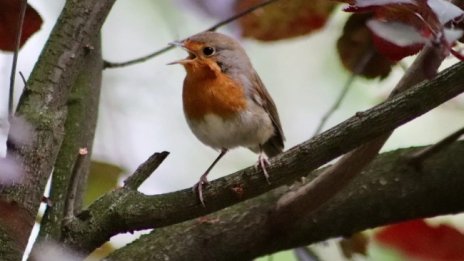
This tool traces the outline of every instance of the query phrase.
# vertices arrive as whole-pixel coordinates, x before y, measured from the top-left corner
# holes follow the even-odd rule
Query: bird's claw
[[[261,155],[260,154],[258,160],[257,164],[261,169],[263,172],[265,177],[268,184],[272,184],[271,183],[269,179],[270,177],[267,171],[266,166],[270,166],[270,162],[269,161],[265,156]]]
[[[193,191],[197,196],[204,208],[205,207],[206,207],[204,200],[203,193],[203,187],[209,184],[208,180],[206,179],[207,178],[202,176],[198,182],[193,186]]]

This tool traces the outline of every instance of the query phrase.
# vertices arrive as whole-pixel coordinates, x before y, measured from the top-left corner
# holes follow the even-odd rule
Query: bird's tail
[[[284,146],[283,142],[283,138],[279,135],[274,135],[265,143],[262,146],[262,148],[265,154],[270,158],[271,158],[279,154],[283,151]]]

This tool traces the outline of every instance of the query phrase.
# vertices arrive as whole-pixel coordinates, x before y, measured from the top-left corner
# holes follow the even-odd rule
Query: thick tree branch
[[[67,104],[68,108],[68,113],[65,125],[65,134],[54,168],[51,181],[50,198],[52,205],[47,207],[41,225],[38,241],[52,239],[58,242],[61,238],[62,226],[62,221],[65,216],[66,209],[65,204],[68,192],[73,185],[71,179],[73,167],[76,163],[79,148],[85,147],[90,155],[91,153],[97,119],[99,99],[101,86],[102,68],[102,61],[100,41],[101,41],[99,33],[92,40],[92,46],[86,49],[89,53],[86,58],[84,67],[73,86],[70,98]],[[81,169],[77,174],[77,200],[69,203],[73,205],[79,209],[82,196],[82,186],[87,178],[90,162],[90,156],[82,157]]]
[[[414,152],[417,148],[404,149],[382,154],[375,160],[351,183],[336,196],[316,212],[301,210],[301,218],[296,221],[292,219],[282,220],[283,227],[276,226],[270,212],[274,211],[278,199],[289,190],[285,186],[253,199],[201,218],[164,228],[158,229],[111,254],[106,260],[181,260],[187,256],[192,260],[250,260],[259,256],[299,246],[307,245],[334,237],[346,236],[358,231],[408,219],[455,213],[464,211],[464,202],[462,195],[462,186],[464,179],[462,155],[464,155],[464,142],[458,142],[426,161],[424,171],[419,174],[402,159],[403,154]],[[307,178],[311,180],[321,171],[316,171]],[[293,189],[297,189],[302,184],[295,184]]]
[[[64,125],[67,114],[67,106],[70,90],[76,80],[77,76],[85,65],[84,61],[89,53],[85,47],[92,43],[91,39],[97,35],[115,0],[94,1],[90,0],[67,1],[60,17],[30,77],[27,85],[20,99],[16,115],[31,124],[34,130],[26,145],[9,143],[8,154],[16,156],[25,172],[25,176],[21,183],[12,186],[0,188],[0,195],[9,200],[17,202],[28,214],[28,220],[32,221],[22,228],[29,233],[32,228],[39,205],[42,197],[46,182],[52,170],[64,136]],[[0,240],[0,248],[6,243]]]
[[[434,80],[415,87],[373,108],[358,114],[323,133],[293,148],[273,159],[268,170],[271,177],[269,186],[265,181],[259,168],[253,167],[247,168],[234,174],[211,182],[205,192],[206,208],[202,207],[190,189],[160,195],[150,196],[144,195],[135,191],[122,188],[109,193],[98,200],[85,211],[69,224],[65,243],[79,251],[88,252],[108,240],[111,236],[122,232],[170,225],[210,213],[264,193],[281,185],[290,183],[297,178],[305,175],[316,168],[364,143],[390,131],[424,113],[464,91],[464,63],[460,63],[444,71]],[[240,188],[241,194],[236,193],[236,187]]]
[[[315,211],[316,209],[329,200],[352,180],[366,166],[374,159],[392,133],[391,129],[368,143],[364,144],[343,156],[340,160],[311,183],[301,188],[294,193],[285,195],[279,202],[277,207],[282,210],[277,212],[286,215],[290,218],[296,219],[300,217],[299,212],[303,209]],[[439,66],[446,56],[446,53],[442,46],[429,45],[425,47],[390,94],[389,99],[411,88],[415,85],[427,79],[431,72],[436,72]],[[276,215],[275,220],[280,220],[283,218]]]

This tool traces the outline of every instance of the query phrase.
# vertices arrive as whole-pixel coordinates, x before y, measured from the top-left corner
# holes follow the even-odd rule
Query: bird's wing
[[[265,145],[265,151],[270,157],[274,156],[282,151],[284,147],[284,142],[285,138],[279,117],[275,104],[260,78],[255,71],[252,80],[253,78],[253,85],[257,87],[252,89],[259,98],[259,101],[254,100],[258,104],[268,113],[272,121],[276,131],[274,136],[271,137],[267,143],[269,143],[267,146],[270,147],[266,152],[266,144]]]

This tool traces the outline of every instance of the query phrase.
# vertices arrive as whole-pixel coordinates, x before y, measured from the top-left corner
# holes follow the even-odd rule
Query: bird
[[[186,71],[182,92],[183,110],[188,126],[196,137],[204,144],[220,152],[218,156],[203,174],[193,188],[204,207],[203,189],[208,183],[207,175],[220,159],[231,149],[238,147],[245,147],[259,155],[257,165],[261,168],[268,183],[270,178],[265,166],[270,164],[268,159],[277,155],[283,151],[285,138],[276,106],[269,93],[253,67],[248,56],[238,40],[221,33],[210,31],[205,31],[169,44],[183,48],[189,54],[186,58],[169,63],[183,65]]]

